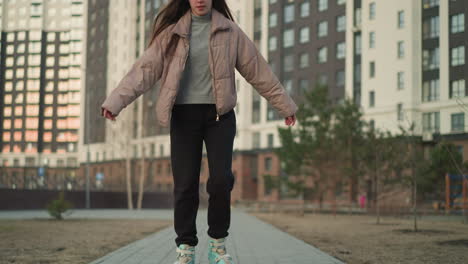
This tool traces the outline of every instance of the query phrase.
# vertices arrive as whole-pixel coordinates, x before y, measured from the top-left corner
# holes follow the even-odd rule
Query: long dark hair
[[[157,35],[170,25],[177,23],[180,18],[190,9],[190,5],[189,0],[170,0],[158,13],[153,23],[153,31],[151,39],[148,45],[148,47],[152,44]],[[212,8],[217,10],[227,18],[234,21],[233,17],[229,8],[225,0],[212,0]],[[179,37],[176,33],[169,42],[168,47],[169,47],[166,52],[168,55],[172,55],[175,50],[175,44],[179,41]]]

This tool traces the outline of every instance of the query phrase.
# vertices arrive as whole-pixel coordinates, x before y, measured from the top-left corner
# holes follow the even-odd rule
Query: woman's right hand
[[[115,120],[116,115],[113,114],[108,110],[104,108],[102,108],[101,111],[101,115],[106,118],[110,120],[115,121],[116,119]]]

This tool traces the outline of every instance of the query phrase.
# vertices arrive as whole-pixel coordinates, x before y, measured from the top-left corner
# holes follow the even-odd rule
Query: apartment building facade
[[[367,120],[376,127],[398,133],[400,125],[406,128],[414,122],[417,135],[422,136],[424,141],[431,142],[441,136],[453,140],[458,144],[461,152],[467,157],[466,108],[468,102],[466,81],[467,71],[465,50],[467,34],[465,28],[468,3],[460,0],[442,1],[434,0],[398,1],[353,0],[347,6],[348,23],[354,26],[347,28],[347,38],[352,40],[347,42],[347,69],[354,69],[347,72],[346,92],[361,104]]]
[[[170,142],[168,128],[159,127],[154,115],[155,101],[159,84],[136,100],[119,115],[117,122],[111,122],[99,116],[100,104],[121,79],[144,50],[151,35],[153,18],[167,1],[159,0],[150,1],[138,0],[133,3],[123,0],[91,0],[82,2],[82,20],[85,31],[81,39],[83,46],[81,71],[87,74],[81,77],[80,109],[79,138],[78,150],[75,154],[80,164],[75,181],[64,185],[71,189],[85,189],[86,176],[90,176],[91,190],[125,191],[126,160],[130,159],[131,183],[134,189],[142,172],[145,176],[145,191],[171,191],[173,186],[170,158]],[[312,87],[317,83],[329,85],[331,99],[338,102],[344,95],[346,6],[344,0],[314,1],[259,0],[253,1],[227,0],[236,21],[254,42],[292,97],[299,103],[301,99],[301,91]],[[232,200],[275,200],[280,198],[279,191],[264,189],[263,174],[282,175],[281,162],[272,150],[280,145],[277,132],[277,126],[286,126],[272,106],[236,71],[236,82],[238,93],[238,103],[235,109],[238,121],[236,137],[234,143],[233,171],[236,181]],[[200,190],[204,193],[209,171],[205,147],[203,150]],[[58,1],[44,0],[44,6]],[[49,169],[59,164],[55,161],[50,163]]]
[[[82,62],[84,23],[83,24],[84,4],[81,0],[66,1],[46,0],[12,0],[10,1],[0,1],[0,28],[1,32],[0,67],[0,141],[2,176],[2,185],[12,188],[35,188],[44,187],[44,167],[75,168],[71,170],[64,170],[54,177],[64,178],[63,182],[72,182],[78,165],[78,147],[80,123],[80,101],[83,71]],[[65,186],[61,183],[59,188]]]
[[[69,29],[62,28],[67,22],[49,23],[49,16],[62,14],[64,7],[51,12],[45,11],[63,2],[50,0],[34,1],[7,1],[10,6],[28,18],[27,12],[41,12],[41,26],[39,39],[23,22],[10,22],[8,15],[20,20],[22,16],[17,16],[2,1],[2,60],[0,65],[5,77],[0,79],[2,90],[1,103],[2,161],[19,166],[25,165],[31,147],[49,159],[49,168],[73,163],[69,156],[79,160],[76,181],[63,185],[83,190],[88,163],[92,190],[124,191],[126,187],[126,159],[130,160],[131,184],[136,191],[140,175],[145,176],[145,190],[169,192],[173,188],[170,158],[169,128],[160,127],[154,114],[159,84],[138,98],[119,115],[117,123],[101,118],[99,111],[101,103],[143,52],[151,36],[153,19],[167,1],[162,0],[144,1],[106,0],[70,1],[73,10],[81,10],[80,17],[76,11],[70,11]],[[413,121],[416,125],[416,133],[429,143],[442,135],[457,144],[461,152],[467,157],[466,108],[468,91],[465,80],[467,71],[465,45],[467,4],[463,0],[441,1],[434,0],[396,1],[364,0],[257,0],[253,1],[227,0],[236,21],[254,42],[295,101],[301,102],[303,92],[320,84],[327,85],[330,99],[336,103],[347,97],[353,98],[363,109],[365,118],[375,127],[397,132],[400,125],[407,127]],[[280,145],[277,132],[278,126],[285,126],[277,111],[236,71],[238,103],[235,109],[237,117],[237,131],[234,143],[233,170],[236,180],[232,196],[233,200],[274,200],[286,197],[276,190],[266,190],[263,178],[265,174],[277,176],[283,174],[281,162],[272,150]],[[17,105],[35,97],[29,94],[30,81],[33,93],[38,93],[38,103],[24,104],[25,108],[32,104],[32,110],[21,110],[28,113],[38,112],[37,129],[18,125],[16,113],[21,113]],[[24,65],[32,65],[31,73],[39,71],[38,79],[26,77],[24,87],[17,80],[21,74],[22,60],[18,51],[23,41],[27,47]],[[204,147],[199,184],[201,194],[206,195],[206,182],[209,176],[209,166]],[[59,101],[51,117],[47,116],[66,87],[70,107],[65,117],[60,116]],[[80,118],[79,129],[61,129],[60,120],[73,120],[76,116]],[[38,131],[38,142],[23,140],[30,131]],[[57,51],[55,59],[68,64],[55,66],[47,54]],[[75,135],[76,141],[60,141],[66,131]],[[69,69],[67,86],[59,75],[65,68]],[[49,81],[52,67],[58,72],[58,80]],[[80,28],[74,26],[79,16],[83,23]],[[24,100],[19,98],[13,91],[22,91]],[[75,104],[71,99],[77,96],[82,104]],[[80,39],[75,39],[79,28],[83,33]],[[31,57],[37,53],[37,44],[40,48],[39,57]],[[23,157],[25,161],[14,161],[15,157]],[[79,42],[84,48],[75,51]],[[56,45],[53,51],[49,46],[52,42]],[[74,75],[78,67],[82,75]],[[59,46],[68,43],[68,50]],[[26,115],[22,120],[35,117]],[[9,46],[15,46],[11,54]],[[34,7],[41,2],[41,8]],[[21,24],[25,30],[19,30]]]

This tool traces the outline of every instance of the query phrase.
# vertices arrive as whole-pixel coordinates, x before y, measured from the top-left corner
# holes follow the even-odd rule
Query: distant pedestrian
[[[359,198],[360,208],[362,209],[366,208],[366,196],[365,194],[361,194]]]
[[[286,125],[291,126],[295,124],[298,107],[288,94],[254,44],[234,21],[225,0],[170,0],[159,13],[154,21],[152,38],[143,55],[139,58],[102,105],[102,115],[114,121],[120,111],[153,86],[159,79],[161,84],[156,103],[156,116],[161,126],[166,127],[170,126],[171,161],[174,183],[174,224],[176,235],[177,264],[195,264],[195,247],[198,243],[196,224],[196,219],[199,203],[199,180],[203,141],[206,146],[209,169],[209,178],[206,185],[209,196],[208,215],[208,228],[209,241],[208,258],[210,264],[233,264],[232,258],[226,251],[225,242],[230,224],[230,201],[235,179],[231,169],[232,163],[233,142],[236,132],[236,116],[234,110],[237,100],[235,81],[235,68],[253,86],[260,95],[267,99],[285,120]]]

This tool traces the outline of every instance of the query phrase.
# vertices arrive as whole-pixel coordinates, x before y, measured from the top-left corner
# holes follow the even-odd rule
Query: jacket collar
[[[191,28],[190,30],[191,24],[191,10],[189,9],[178,21],[173,28],[172,31],[173,34],[177,34],[183,37],[185,37],[189,35]],[[229,19],[226,18],[223,14],[216,10],[217,9],[212,8],[211,34],[218,30],[222,29],[226,29],[231,27],[229,23]]]

